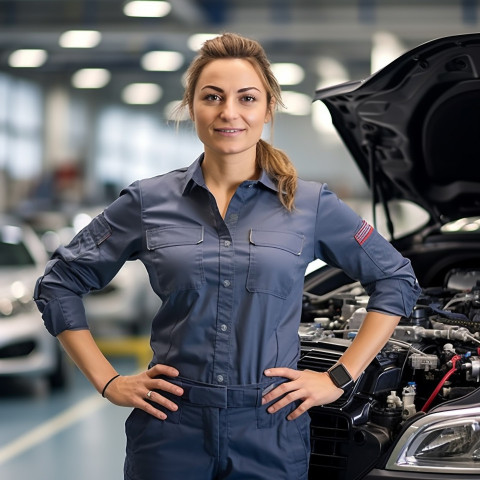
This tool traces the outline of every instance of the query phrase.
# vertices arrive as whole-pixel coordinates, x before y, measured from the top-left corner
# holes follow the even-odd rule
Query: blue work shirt
[[[419,294],[419,289],[409,261],[323,184],[299,180],[294,210],[289,212],[280,204],[277,186],[264,171],[256,181],[245,181],[237,188],[223,219],[203,177],[200,156],[190,167],[133,183],[121,195],[74,238],[70,244],[57,250],[37,283],[35,299],[50,333],[56,335],[66,329],[88,329],[81,297],[93,289],[101,289],[111,280],[127,260],[141,260],[147,269],[152,288],[162,300],[161,308],[153,320],[151,340],[153,362],[175,366],[182,377],[217,385],[239,385],[259,383],[264,379],[263,370],[269,367],[296,367],[299,354],[298,330],[301,314],[304,273],[308,263],[317,258],[342,269],[352,278],[360,281],[370,295],[368,309],[398,315],[409,315]]]

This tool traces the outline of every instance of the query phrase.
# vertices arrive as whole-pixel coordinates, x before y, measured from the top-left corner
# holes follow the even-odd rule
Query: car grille
[[[361,382],[366,378],[363,376],[336,401],[325,406],[314,407],[309,410],[311,421],[310,433],[311,449],[309,480],[359,480],[370,470],[391,442],[388,430],[380,426],[368,422],[371,398],[371,392],[367,391],[362,393]],[[336,363],[347,347],[345,343],[330,340],[317,342],[301,342],[301,355],[298,365],[298,369],[309,369],[314,371],[325,372]],[[372,369],[367,369],[365,374],[367,378],[371,375],[376,376],[383,370],[376,363]],[[372,385],[377,385],[373,380]]]
[[[309,479],[319,479],[323,478],[331,480],[343,479],[348,466],[348,458],[347,453],[350,440],[350,423],[348,417],[334,413],[330,410],[324,411],[320,408],[314,408],[310,410],[311,422],[311,450]]]
[[[20,342],[6,346],[7,347],[0,348],[0,359],[9,359],[27,356],[32,353],[36,345],[34,341],[24,341]]]
[[[331,480],[338,480],[343,479],[348,466],[348,458],[345,452],[347,451],[350,438],[350,422],[349,417],[338,413],[330,408],[342,406],[348,398],[349,394],[345,394],[329,406],[328,410],[321,407],[310,408],[311,426],[310,432],[311,450],[309,476],[311,480],[324,478]],[[298,364],[298,369],[307,369],[321,372],[325,372],[337,362],[345,348],[335,349],[323,348],[317,344],[311,344],[305,341],[302,346],[301,358]]]

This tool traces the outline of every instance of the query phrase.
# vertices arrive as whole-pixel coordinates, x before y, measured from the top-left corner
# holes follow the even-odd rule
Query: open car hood
[[[389,200],[402,199],[412,201],[427,210],[434,221],[442,224],[459,218],[480,215],[480,32],[442,38],[425,43],[404,54],[378,72],[361,81],[353,81],[316,91],[315,99],[324,102],[330,111],[334,125],[353,156],[373,193],[374,201],[386,204]]]

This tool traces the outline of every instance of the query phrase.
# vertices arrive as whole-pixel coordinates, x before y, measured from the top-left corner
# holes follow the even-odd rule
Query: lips
[[[241,132],[244,129],[230,128],[216,128],[215,131],[222,133],[232,134]]]

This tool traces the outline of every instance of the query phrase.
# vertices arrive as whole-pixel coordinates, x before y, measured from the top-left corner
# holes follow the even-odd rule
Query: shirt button
[[[231,284],[232,283],[228,280],[224,280],[223,283],[224,287],[229,287]]]
[[[231,244],[231,242],[229,240],[225,240],[224,245],[225,247],[229,247]]]
[[[221,383],[225,380],[224,379],[223,375],[217,375],[217,380],[220,384]]]
[[[221,327],[220,327],[223,332],[227,331],[228,328],[226,324],[222,324]]]

